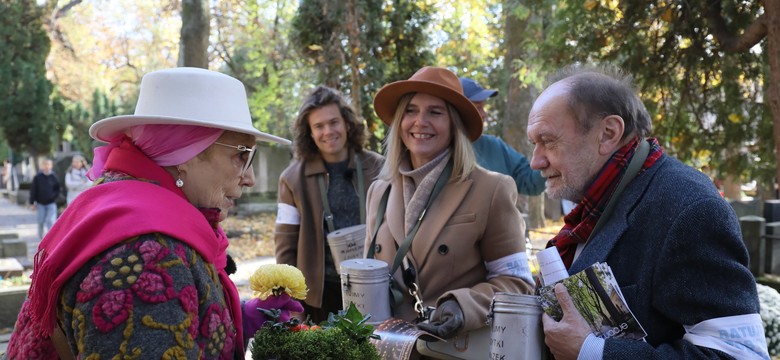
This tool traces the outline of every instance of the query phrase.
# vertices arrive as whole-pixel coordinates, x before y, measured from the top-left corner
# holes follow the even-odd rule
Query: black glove
[[[463,327],[465,325],[464,314],[456,299],[448,299],[436,308],[431,319],[428,323],[421,323],[417,325],[420,329],[444,339],[448,339],[454,337]]]

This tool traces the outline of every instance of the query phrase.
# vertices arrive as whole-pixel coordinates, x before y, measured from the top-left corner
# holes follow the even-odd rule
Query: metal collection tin
[[[391,317],[391,310],[389,298],[389,282],[390,278],[388,265],[384,261],[373,259],[351,259],[341,262],[340,267],[342,290],[343,308],[347,308],[351,301],[364,315],[371,314],[369,324],[377,324]]]

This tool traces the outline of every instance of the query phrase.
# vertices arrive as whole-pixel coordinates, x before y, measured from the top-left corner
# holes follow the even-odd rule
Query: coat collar
[[[319,153],[314,155],[303,160],[304,162],[304,176],[311,176],[321,174],[327,174],[327,170],[324,161]],[[355,171],[356,167],[354,156],[354,151],[350,149],[349,152],[349,160],[348,169]],[[365,170],[367,165],[364,160],[361,164],[363,169]]]
[[[461,204],[473,183],[473,179],[469,178],[464,181],[447,183],[426,213],[409,251],[415,256],[408,256],[415,265],[425,262],[436,241],[422,241],[426,239],[435,239]],[[386,213],[388,226],[398,248],[402,245],[406,238],[403,231],[405,214],[402,183],[400,177],[392,182]]]
[[[568,270],[569,274],[575,274],[598,262],[605,262],[612,249],[627,230],[628,226],[628,220],[633,210],[641,200],[643,195],[657,172],[663,165],[667,159],[667,155],[663,155],[653,166],[637,176],[626,188],[613,211],[611,219],[608,219],[599,232],[587,242],[579,255]]]

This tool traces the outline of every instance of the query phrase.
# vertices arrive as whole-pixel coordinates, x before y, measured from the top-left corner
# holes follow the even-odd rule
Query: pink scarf
[[[190,125],[177,125],[149,124],[131,127],[121,134],[112,139],[108,145],[98,147],[94,149],[93,167],[88,171],[88,179],[94,180],[102,175],[108,157],[116,147],[120,146],[128,137],[132,139],[133,144],[144,154],[159,166],[169,166],[181,164],[191,159],[215,142],[225,131],[221,129]]]
[[[143,181],[119,181],[102,184],[91,188],[80,195],[66,210],[41,243],[36,255],[31,287],[29,291],[29,315],[35,323],[41,324],[41,336],[50,336],[56,323],[56,312],[60,291],[65,283],[89,260],[117,243],[139,235],[157,232],[176,238],[192,247],[208,262],[216,265],[236,329],[236,345],[241,352],[242,327],[241,308],[237,289],[225,271],[228,240],[221,228],[213,229],[202,213],[189,202],[181,190],[174,185],[173,177],[147,157],[126,138],[121,144],[113,148],[106,161],[105,169],[123,172],[137,178],[156,181],[159,185]]]

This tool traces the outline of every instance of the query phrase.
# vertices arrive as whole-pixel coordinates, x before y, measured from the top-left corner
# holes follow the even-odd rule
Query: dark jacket
[[[740,226],[735,212],[720,195],[710,179],[703,174],[664,154],[653,166],[637,176],[626,188],[610,218],[586,245],[569,270],[569,274],[574,274],[597,262],[606,262],[611,268],[629,307],[647,333],[646,342],[626,339],[607,339],[602,356],[606,359],[653,359],[724,358],[723,353],[681,340],[685,332],[683,325],[693,325],[708,319],[758,313],[759,305],[755,280],[748,268],[748,253],[742,240]]]
[[[55,202],[56,201],[61,189],[60,184],[55,174],[51,173],[47,175],[40,171],[33,179],[32,186],[30,190],[30,204],[33,204],[37,203],[43,205],[47,205]]]

